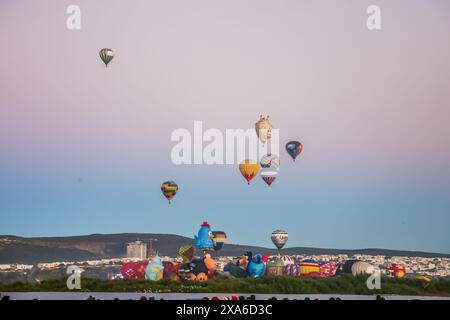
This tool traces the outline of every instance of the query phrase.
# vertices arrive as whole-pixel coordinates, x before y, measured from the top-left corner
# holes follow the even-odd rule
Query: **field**
[[[169,280],[163,280],[156,282],[151,282],[143,280],[118,280],[114,281],[82,278],[80,292],[131,292],[154,293],[213,293],[217,292],[226,293],[292,294],[338,294],[371,295],[384,294],[399,295],[450,296],[450,279],[438,279],[434,280],[426,286],[421,280],[413,279],[404,279],[382,278],[380,290],[369,290],[366,285],[366,276],[354,277],[350,275],[340,275],[330,278],[284,277],[272,277],[236,279],[219,278],[203,282],[177,282]],[[21,282],[0,285],[0,292],[60,292],[69,291],[66,286],[66,279],[52,279],[33,284]]]

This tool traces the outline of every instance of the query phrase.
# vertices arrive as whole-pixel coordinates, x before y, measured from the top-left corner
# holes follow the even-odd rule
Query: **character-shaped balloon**
[[[216,262],[212,259],[210,254],[206,254],[205,258],[204,259],[204,263],[208,271],[207,275],[209,279],[213,278],[216,272],[217,266]]]
[[[265,271],[265,265],[261,254],[256,254],[256,255],[252,257],[247,266],[247,272],[250,277],[259,277],[264,275]]]
[[[204,221],[199,230],[197,236],[194,236],[196,248],[206,251],[210,250],[214,248],[213,241],[212,242],[213,235],[210,226],[207,221]]]
[[[155,256],[152,261],[148,264],[145,273],[145,278],[148,280],[153,281],[157,281],[162,279],[163,277],[163,273],[164,267],[159,256]]]
[[[269,121],[269,115],[265,118],[261,115],[259,120],[255,123],[255,127],[256,133],[258,137],[263,144],[268,140],[270,140],[272,136],[272,125]]]

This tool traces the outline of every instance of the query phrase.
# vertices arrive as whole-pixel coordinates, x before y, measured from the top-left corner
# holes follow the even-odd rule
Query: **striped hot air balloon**
[[[294,276],[298,276],[299,274],[299,265],[295,264],[287,264],[289,265],[285,265],[284,272],[285,275]]]
[[[281,260],[284,264],[285,266],[287,265],[294,264],[294,263],[293,259],[289,256],[288,255],[284,255],[280,258]]]
[[[227,236],[225,232],[221,231],[212,231],[213,237],[212,239],[214,247],[214,250],[217,251],[221,250],[223,247],[223,246],[227,239]]]
[[[264,171],[266,172],[261,172],[260,177],[261,175],[262,180],[270,187],[273,182],[277,177],[277,172],[275,171]]]
[[[176,194],[178,190],[178,185],[173,181],[164,181],[161,186],[161,190],[163,194],[167,199],[169,202],[170,204],[170,202]]]
[[[245,160],[239,165],[239,169],[243,177],[247,180],[248,184],[250,184],[250,181],[258,174],[259,170],[259,164],[255,161],[249,160]]]
[[[318,274],[320,274],[320,268],[319,263],[314,260],[310,259],[306,259],[302,261],[299,266],[300,270],[300,275],[303,276],[310,276]]]
[[[113,50],[108,48],[104,48],[99,51],[99,55],[101,59],[105,64],[106,68],[109,63],[114,57],[114,52]]]

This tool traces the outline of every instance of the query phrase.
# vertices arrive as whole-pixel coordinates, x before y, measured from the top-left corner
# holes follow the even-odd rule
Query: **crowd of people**
[[[229,297],[223,297],[221,298],[217,296],[208,297],[204,297],[199,299],[186,299],[189,300],[229,300],[233,301],[246,300],[253,300],[251,301],[257,300],[255,295],[251,294],[253,295],[245,296],[242,295],[238,296],[233,295]],[[153,296],[148,297],[144,296],[140,296],[139,300],[144,301],[165,300],[163,297],[158,299]],[[290,299],[286,297],[281,299],[279,299],[275,295],[267,300],[286,300],[284,301],[293,300],[300,300],[295,298],[294,299]],[[0,295],[0,301],[6,301],[10,300],[10,295]],[[327,300],[334,301],[339,301],[342,299],[339,297],[331,297]],[[94,296],[90,295],[86,300],[99,300]],[[303,300],[307,301],[312,300],[321,300],[318,298],[313,299],[309,297],[305,297]],[[385,300],[385,298],[379,295],[374,298],[377,300]],[[122,300],[116,297],[112,299],[115,301]],[[128,300],[135,300],[133,299],[125,299]],[[32,300],[38,300],[37,298]]]

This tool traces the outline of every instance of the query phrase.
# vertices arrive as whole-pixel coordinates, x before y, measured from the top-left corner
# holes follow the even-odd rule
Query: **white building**
[[[127,246],[127,258],[132,258],[139,259],[143,260],[147,258],[147,244],[140,241],[134,241],[136,242],[128,243]]]

